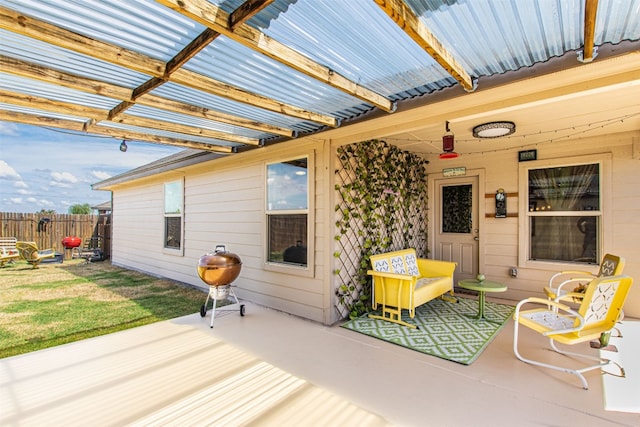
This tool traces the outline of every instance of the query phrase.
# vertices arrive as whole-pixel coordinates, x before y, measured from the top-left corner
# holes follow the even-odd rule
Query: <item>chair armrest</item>
[[[555,279],[561,276],[568,275],[578,275],[581,277],[571,277],[571,279],[581,280],[588,279],[590,280],[598,276],[595,274],[587,271],[573,270],[566,270],[557,273],[552,276],[549,280],[549,287],[553,289],[558,288],[552,284]]]
[[[422,277],[444,277],[442,276],[452,277],[455,269],[457,265],[455,262],[418,258],[417,261],[418,268]]]
[[[412,281],[415,279],[415,276],[400,274],[385,272],[380,272],[372,270],[368,270],[366,274],[376,277],[381,277],[395,279],[399,280]]]
[[[581,292],[568,292],[554,299],[558,302],[562,301],[566,301],[579,302],[583,299],[584,299],[585,294]]]
[[[557,297],[561,297],[560,293],[565,285],[570,283],[583,282],[586,280],[593,280],[593,277],[589,278],[585,277],[574,277],[576,278],[571,278],[564,281],[558,285],[555,289]],[[567,293],[571,291],[569,291],[564,292]]]

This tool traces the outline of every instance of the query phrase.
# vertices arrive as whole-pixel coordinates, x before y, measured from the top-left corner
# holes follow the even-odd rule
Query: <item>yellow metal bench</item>
[[[377,309],[378,304],[382,305],[381,315],[370,314],[369,317],[378,318],[413,328],[416,326],[401,320],[402,310],[406,309],[411,318],[415,317],[415,308],[431,300],[449,293],[453,302],[453,275],[457,264],[453,262],[417,258],[414,248],[370,256],[372,267],[367,273],[373,277],[373,298],[372,303],[373,309]]]

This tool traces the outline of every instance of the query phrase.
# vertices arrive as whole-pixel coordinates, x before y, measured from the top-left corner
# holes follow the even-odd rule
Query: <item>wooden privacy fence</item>
[[[106,258],[110,258],[110,215],[106,214],[97,215],[83,214],[48,214],[12,213],[0,212],[0,237],[16,237],[18,241],[32,241],[36,243],[39,249],[53,249],[59,253],[64,253],[66,259],[71,257],[71,250],[65,250],[62,244],[62,238],[69,236],[76,236],[82,239],[82,247],[101,248]]]

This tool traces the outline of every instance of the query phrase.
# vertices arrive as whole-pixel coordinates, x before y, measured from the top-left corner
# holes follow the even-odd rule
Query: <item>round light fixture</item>
[[[492,122],[479,125],[473,128],[473,136],[477,138],[496,138],[506,136],[514,133],[516,128],[515,123],[507,121],[501,121],[497,122]]]

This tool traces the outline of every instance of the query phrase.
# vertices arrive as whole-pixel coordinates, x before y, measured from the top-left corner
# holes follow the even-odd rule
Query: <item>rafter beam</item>
[[[97,121],[110,121],[123,124],[167,131],[243,144],[252,145],[261,145],[261,140],[213,130],[170,122],[123,114],[116,119],[108,119],[109,111],[61,101],[57,101],[35,96],[0,89],[0,102],[57,113],[72,115]]]
[[[190,148],[213,152],[224,153],[233,153],[236,151],[234,147],[216,145],[174,138],[158,136],[143,132],[138,132],[127,130],[116,129],[86,122],[52,118],[43,116],[21,113],[0,109],[0,120],[44,127],[51,127],[87,133],[109,136],[118,139],[134,140],[165,145],[170,145],[185,148]]]
[[[112,122],[135,126],[144,127],[178,133],[214,139],[249,145],[263,145],[259,139],[236,135],[218,131],[176,123],[141,117],[132,115],[122,114],[118,118],[111,120]]]
[[[406,4],[403,0],[374,0],[377,5],[416,43],[422,48],[451,75],[468,91],[472,91],[475,89],[473,81],[471,77],[458,62],[454,57],[422,22]]]
[[[206,0],[156,0],[157,2],[182,14],[242,44],[306,75],[340,90],[365,102],[388,112],[395,111],[395,104],[386,97],[350,80],[331,69],[314,61],[306,56],[260,32],[246,24],[241,24],[232,29],[229,25],[229,13]]]
[[[171,59],[165,64],[165,72],[163,78],[153,77],[133,90],[132,99],[134,101],[141,96],[164,84],[168,80],[173,72],[177,70],[217,38],[221,34],[208,28],[207,28],[194,39]],[[237,20],[244,20],[248,19],[264,7],[274,0],[248,1],[240,6],[237,16]],[[124,101],[109,112],[109,119],[113,119],[136,104],[134,102]]]
[[[164,84],[170,77],[173,72],[178,69],[215,39],[220,34],[209,29],[205,29],[200,35],[193,40],[170,60],[165,64],[165,72],[162,78],[153,77],[134,89],[132,95],[132,102],[124,101],[112,109],[109,113],[110,120],[115,118],[131,107],[135,105],[135,100],[141,96]]]
[[[272,4],[274,0],[247,0],[230,14],[228,20],[228,27],[233,30],[239,25],[243,24],[253,16],[263,9]]]
[[[102,109],[95,108],[59,101],[57,101],[31,95],[0,89],[0,103],[8,104],[62,114],[77,116],[85,119],[89,119],[97,121],[105,120],[107,116],[108,112]]]
[[[271,125],[239,117],[198,106],[168,99],[160,96],[149,94],[137,97],[133,95],[131,89],[65,72],[44,67],[38,64],[23,60],[0,55],[0,71],[20,76],[93,94],[100,95],[127,102],[137,98],[137,104],[159,109],[201,118],[240,127],[291,137],[294,132],[290,129]]]
[[[598,4],[598,0],[585,0],[584,32],[584,41],[583,52],[581,62],[589,63],[596,57],[594,46],[595,34],[595,28]]]
[[[132,51],[87,37],[21,14],[4,7],[0,7],[0,27],[7,30],[77,52],[161,79],[165,78],[165,66],[163,62]],[[312,112],[265,97],[193,72],[187,72],[183,69],[179,69],[170,77],[170,81],[181,84],[222,97],[282,114],[334,127],[338,126],[338,120],[334,117]],[[173,77],[179,74],[183,77],[177,80]]]

